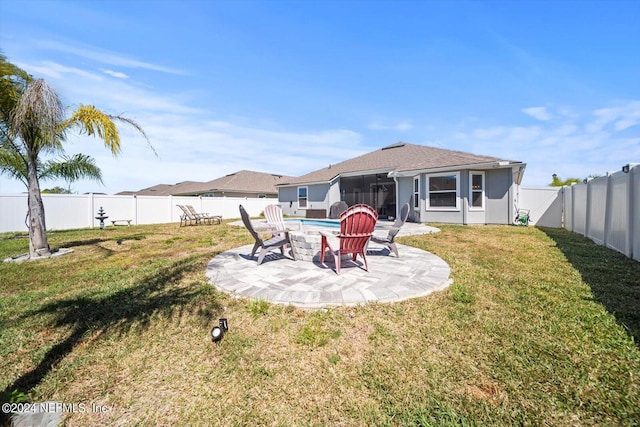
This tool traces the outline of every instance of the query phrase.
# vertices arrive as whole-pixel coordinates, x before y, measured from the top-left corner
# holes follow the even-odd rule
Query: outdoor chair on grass
[[[410,207],[408,203],[406,203],[401,207],[400,215],[390,229],[386,237],[378,237],[372,234],[371,240],[376,243],[383,245],[387,247],[394,253],[396,257],[399,257],[398,250],[394,240],[399,231],[402,226],[406,221],[408,217]]]
[[[195,215],[190,212],[184,205],[176,205],[182,210],[183,213],[180,217],[180,222],[181,220],[180,226],[193,225],[197,225],[200,223],[200,219]]]
[[[341,259],[341,255],[351,254],[354,262],[359,254],[363,257],[365,270],[369,271],[366,256],[366,249],[375,227],[378,216],[377,212],[372,208],[364,204],[357,204],[347,209],[340,217],[340,231],[337,235],[321,232],[321,263],[324,263],[326,249],[330,250],[335,259],[336,273],[340,275]]]
[[[239,208],[242,220],[245,226],[255,240],[251,255],[252,259],[259,247],[260,251],[257,262],[259,266],[263,261],[268,252],[279,249],[284,257],[284,249],[287,244],[289,244],[289,239],[287,231],[283,231],[284,236],[275,236],[265,241],[263,241],[259,234],[255,230],[247,212],[241,204]]]
[[[206,222],[210,224],[216,223],[220,224],[222,219],[222,216],[212,215],[207,214],[209,213],[199,213],[194,209],[192,205],[186,205],[186,207],[190,212],[190,213],[196,217],[202,222]]]

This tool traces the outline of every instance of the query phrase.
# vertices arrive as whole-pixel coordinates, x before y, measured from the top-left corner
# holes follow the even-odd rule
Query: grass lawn
[[[224,225],[179,228],[176,224],[49,232],[52,248],[71,247],[74,254],[37,262],[0,264],[0,391],[20,390],[32,402],[53,400],[67,404],[104,405],[107,411],[64,414],[68,426],[117,425],[321,425],[506,426],[519,425],[588,426],[592,425],[637,426],[640,422],[640,263],[563,230],[500,226],[441,226],[441,233],[398,239],[402,242],[435,253],[451,265],[453,285],[442,292],[404,302],[310,311],[231,297],[210,287],[204,275],[207,262],[222,251],[252,242],[246,229]],[[25,234],[4,234],[0,236],[0,259],[26,252],[29,244]],[[220,317],[228,317],[230,330],[219,345],[213,344],[208,333]]]

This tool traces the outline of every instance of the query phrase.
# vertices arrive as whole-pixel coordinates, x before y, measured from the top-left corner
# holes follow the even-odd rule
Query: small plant
[[[0,393],[0,403],[21,403],[27,401],[27,397],[25,393],[19,391],[16,389],[12,391]]]
[[[451,287],[453,300],[458,303],[469,304],[473,303],[475,299],[472,293],[468,289],[465,285],[457,283]]]
[[[270,306],[268,302],[262,299],[258,299],[251,302],[248,308],[254,319],[267,314]]]
[[[339,355],[338,354],[328,355],[328,360],[332,365],[336,365],[341,359]]]
[[[321,316],[315,316],[310,319],[310,321],[302,327],[296,339],[296,343],[303,345],[314,347],[321,347],[327,344],[330,339],[338,339],[342,334],[341,329],[334,329],[328,326],[326,320]]]

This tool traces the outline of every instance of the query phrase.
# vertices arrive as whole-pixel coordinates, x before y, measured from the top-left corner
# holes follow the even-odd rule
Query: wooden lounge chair
[[[263,261],[268,252],[278,249],[280,250],[283,256],[285,256],[284,252],[284,248],[289,242],[288,233],[284,231],[285,237],[279,236],[275,236],[265,241],[262,240],[258,233],[254,229],[248,214],[241,204],[239,208],[242,220],[245,226],[255,240],[251,255],[252,259],[259,247],[260,251],[257,262],[259,266]]]
[[[363,257],[366,271],[368,271],[368,266],[366,256],[366,248],[374,230],[378,216],[377,212],[369,206],[364,204],[357,204],[346,210],[340,217],[340,233],[336,235],[321,232],[321,263],[324,263],[325,253],[326,249],[330,250],[335,259],[336,273],[340,275],[341,259],[341,255],[351,254],[354,262],[359,254]],[[331,240],[334,247],[329,244]],[[339,239],[339,243],[334,240]]]
[[[396,220],[386,237],[378,237],[372,234],[371,240],[376,243],[381,244],[387,247],[394,253],[396,257],[400,257],[399,256],[396,244],[394,242],[395,237],[398,233],[400,229],[407,219],[409,214],[410,207],[408,203],[405,203],[402,207],[400,212],[400,216]]]
[[[211,224],[216,223],[220,224],[222,219],[222,216],[210,215],[207,213],[199,213],[194,209],[192,205],[186,205],[186,208],[189,210],[191,214],[195,216],[203,223],[207,223]]]

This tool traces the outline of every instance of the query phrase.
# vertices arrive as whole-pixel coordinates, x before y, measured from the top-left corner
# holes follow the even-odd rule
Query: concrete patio
[[[319,308],[331,306],[347,306],[378,302],[394,302],[424,296],[451,285],[450,268],[441,258],[420,249],[398,244],[400,258],[388,254],[389,250],[371,242],[367,252],[369,271],[365,271],[360,256],[355,263],[350,260],[342,260],[341,275],[336,275],[333,257],[327,255],[324,266],[316,256],[312,261],[295,261],[290,257],[284,257],[277,251],[269,254],[261,265],[257,265],[257,256],[250,257],[252,244],[222,253],[211,260],[207,267],[206,274],[212,284],[223,291],[245,297],[264,300],[270,303],[292,305],[304,308]],[[405,223],[399,235],[426,234],[440,230],[421,224]],[[385,235],[387,231],[377,230],[375,234]]]

